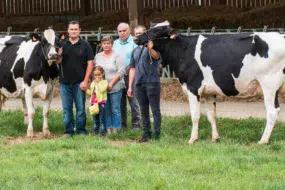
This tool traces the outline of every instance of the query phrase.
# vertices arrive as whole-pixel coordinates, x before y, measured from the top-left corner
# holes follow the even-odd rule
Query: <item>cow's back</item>
[[[28,42],[29,38],[25,37],[17,36],[6,36],[2,38],[0,38],[0,88],[5,94],[9,93],[13,94],[18,90],[16,89],[22,88],[22,84],[19,84],[19,82],[22,83],[22,79],[24,74],[25,65],[25,61],[27,61],[27,59],[34,46],[32,42]]]

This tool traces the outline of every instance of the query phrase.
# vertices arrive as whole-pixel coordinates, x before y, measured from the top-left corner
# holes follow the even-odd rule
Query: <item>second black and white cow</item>
[[[32,138],[33,134],[33,121],[35,110],[33,104],[33,96],[39,97],[44,101],[43,112],[44,119],[43,124],[43,132],[46,136],[50,134],[48,126],[48,112],[53,95],[55,80],[58,75],[58,69],[54,62],[58,56],[56,48],[60,46],[59,40],[56,36],[55,32],[51,29],[47,29],[42,35],[33,34],[29,37],[13,36],[7,36],[0,38],[0,109],[6,98],[21,98],[23,103],[23,107],[25,115],[25,122],[28,123],[27,136]]]
[[[163,64],[168,65],[173,69],[183,88],[187,92],[189,99],[191,116],[193,125],[190,139],[188,143],[193,144],[198,138],[198,124],[200,116],[200,97],[205,98],[208,109],[207,115],[212,127],[212,140],[215,141],[219,138],[216,122],[216,112],[215,95],[242,97],[247,97],[252,83],[259,82],[263,92],[267,115],[266,127],[259,143],[262,144],[268,143],[280,109],[278,102],[278,93],[284,93],[283,88],[285,68],[285,40],[284,35],[272,32],[268,33],[256,33],[217,35],[202,35],[186,36],[179,34],[169,26],[168,21],[158,24],[136,38],[135,39],[139,45],[145,44],[149,40],[154,40],[154,49],[158,50],[161,54]]]

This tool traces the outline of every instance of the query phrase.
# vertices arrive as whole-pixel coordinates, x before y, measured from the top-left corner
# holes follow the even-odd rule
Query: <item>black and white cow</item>
[[[43,112],[44,119],[43,124],[43,132],[45,136],[51,135],[48,126],[48,112],[53,95],[55,80],[58,75],[58,69],[54,62],[58,56],[56,47],[60,46],[59,40],[56,36],[55,32],[51,29],[46,29],[42,35],[33,34],[29,37],[13,36],[7,36],[0,38],[0,109],[6,98],[21,98],[23,103],[23,107],[25,115],[25,123],[28,124],[27,134],[28,138],[33,136],[33,120],[35,111],[32,98],[35,96],[39,97],[44,101]]]
[[[168,25],[170,24],[166,21],[150,29],[136,38],[137,43],[141,45],[150,40],[154,40],[154,48],[161,53],[162,60],[163,65],[168,65],[173,69],[183,88],[187,92],[189,99],[191,116],[193,125],[190,139],[187,143],[192,144],[198,139],[198,124],[200,116],[200,97],[205,98],[208,109],[207,115],[212,127],[212,140],[215,141],[219,139],[216,123],[216,112],[215,95],[242,97],[247,97],[250,90],[251,84],[259,82],[263,92],[267,115],[267,121],[265,130],[259,144],[269,143],[270,136],[277,118],[280,108],[278,102],[278,93],[284,93],[283,88],[285,68],[285,36],[275,32],[265,33],[256,33],[216,35],[202,35],[186,36],[179,34]]]

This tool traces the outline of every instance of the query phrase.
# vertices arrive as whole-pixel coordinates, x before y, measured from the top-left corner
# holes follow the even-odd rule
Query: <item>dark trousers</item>
[[[138,100],[140,106],[142,119],[144,136],[148,138],[150,138],[152,133],[151,131],[151,127],[149,110],[149,106],[150,106],[152,111],[154,122],[154,129],[153,136],[155,137],[159,137],[160,135],[161,122],[160,101],[160,83],[143,83],[145,84],[140,84],[136,85],[135,93]]]
[[[99,130],[101,127],[101,131],[100,133],[101,135],[105,135],[106,133],[106,129],[105,112],[105,104],[99,104],[99,113],[93,116],[94,126],[94,134],[99,134]]]
[[[127,99],[128,99],[130,106],[131,110],[132,126],[134,128],[140,128],[140,109],[138,101],[136,97],[135,96],[131,98],[127,96],[127,93],[129,81],[129,76],[125,76],[124,79],[126,87],[127,88],[122,90],[121,107],[121,127],[123,128],[127,128]]]

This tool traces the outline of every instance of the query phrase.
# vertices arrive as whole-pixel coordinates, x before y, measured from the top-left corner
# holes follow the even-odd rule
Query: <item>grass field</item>
[[[162,132],[162,137],[159,142],[155,141],[145,144],[135,143],[141,133],[129,130],[123,131],[117,136],[104,137],[84,136],[77,136],[68,139],[58,138],[50,140],[46,139],[36,142],[30,142],[15,144],[11,144],[6,137],[24,137],[26,133],[26,127],[23,123],[23,115],[21,111],[8,112],[0,112],[0,189],[285,189],[285,123],[278,123],[273,132],[270,145],[256,145],[261,136],[265,125],[265,120],[255,119],[238,120],[230,119],[218,119],[218,125],[221,138],[220,142],[215,144],[211,143],[211,129],[206,117],[202,117],[200,123],[200,137],[198,142],[191,147],[187,143],[189,138],[191,121],[188,116],[175,118],[163,117]],[[62,112],[50,112],[50,129],[53,134],[63,134]],[[35,123],[35,130],[40,132],[42,117],[38,108]],[[88,118],[88,128],[90,132],[92,119]]]

